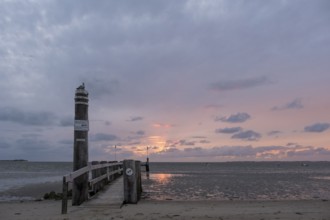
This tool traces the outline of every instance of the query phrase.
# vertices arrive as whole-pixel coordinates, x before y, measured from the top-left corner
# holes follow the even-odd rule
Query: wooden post
[[[63,179],[63,187],[62,191],[63,195],[62,202],[62,212],[60,213],[64,214],[67,214],[67,210],[68,196],[68,182],[66,182],[66,178],[64,176]]]
[[[122,166],[124,165],[116,165],[115,168],[115,170],[117,170],[117,172],[114,177],[116,179],[121,176],[122,172],[119,172],[118,170],[124,167]]]
[[[92,173],[92,179],[94,179],[100,176],[100,172],[99,169],[95,169],[97,170],[93,170]],[[100,190],[99,183],[95,183],[93,187],[94,194],[95,194]],[[92,165],[96,165],[99,164],[99,161],[92,161],[91,163]]]
[[[114,166],[110,166],[112,167],[108,167],[108,172],[110,173],[114,171],[116,167]],[[110,177],[109,175],[108,181],[111,182],[114,180],[115,175],[111,175]],[[110,163],[110,164],[115,162],[112,161],[107,162]]]
[[[142,191],[142,187],[141,172],[141,162],[139,161],[135,161],[136,175],[137,186],[136,184],[137,190],[136,188],[137,192],[137,200],[140,200]]]
[[[100,189],[103,189],[104,187],[107,183],[106,184],[106,179],[104,179],[98,183],[100,183]],[[100,171],[100,176],[101,176],[107,173],[107,168],[105,167],[106,168],[101,168]],[[101,161],[100,164],[105,164],[108,162],[106,161]]]
[[[136,175],[137,177],[136,168],[136,164],[134,160],[125,160],[123,161],[124,181],[124,202],[128,204],[135,204],[138,202],[137,187],[137,180]]]
[[[78,170],[88,165],[88,132],[89,128],[88,115],[88,93],[85,89],[84,83],[76,89],[75,96],[75,112],[74,135],[74,148],[73,171]],[[75,206],[79,205],[88,199],[88,173],[86,173],[74,179],[72,187],[73,193],[72,201],[72,205]]]
[[[146,167],[146,172],[149,172],[149,158],[147,156],[147,160],[145,165]]]
[[[116,178],[120,177],[123,173],[123,171],[121,171],[117,173],[115,177]],[[116,165],[116,170],[122,169],[123,168],[123,164],[121,165]]]

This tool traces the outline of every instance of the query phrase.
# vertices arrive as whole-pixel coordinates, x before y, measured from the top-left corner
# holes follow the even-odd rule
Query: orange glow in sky
[[[150,136],[149,135],[148,140],[150,144],[150,145],[155,146],[159,147],[158,148],[155,152],[159,152],[159,151],[163,150],[166,144],[166,139],[160,136]]]

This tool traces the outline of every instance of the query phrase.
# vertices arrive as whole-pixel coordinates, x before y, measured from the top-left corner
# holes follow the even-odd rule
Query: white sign
[[[74,125],[74,130],[77,131],[88,131],[89,129],[89,124],[88,120],[75,120]]]
[[[76,139],[77,142],[85,142],[87,140],[83,139]]]
[[[129,176],[133,175],[133,170],[131,168],[127,168],[126,171],[125,171],[127,176]]]

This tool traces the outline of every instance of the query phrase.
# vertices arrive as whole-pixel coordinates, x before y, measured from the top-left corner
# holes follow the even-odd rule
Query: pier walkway
[[[124,199],[123,182],[123,175],[112,182],[108,185],[101,191],[97,194],[90,200],[87,201],[80,206],[81,207],[87,207],[85,208],[92,207],[101,207],[116,208],[120,208],[123,203]]]
[[[63,176],[63,187],[62,210],[61,214],[67,214],[68,210],[68,195],[69,183],[73,184],[72,208],[77,207],[85,209],[92,208],[90,209],[99,208],[121,208],[124,202],[128,204],[136,204],[141,197],[142,190],[141,173],[141,162],[133,160],[125,160],[122,162],[91,163],[87,166]],[[79,182],[75,184],[80,187],[74,188],[76,179],[77,180],[81,181],[81,177],[85,176],[90,177],[84,182]],[[78,206],[74,199],[77,199],[79,205]]]

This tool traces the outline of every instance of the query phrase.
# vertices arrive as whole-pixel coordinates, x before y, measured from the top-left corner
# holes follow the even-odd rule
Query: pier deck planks
[[[124,200],[123,181],[123,176],[121,176],[108,185],[94,197],[88,201],[84,203],[81,207],[87,207],[85,208],[92,207],[103,207],[116,208],[120,208]]]

